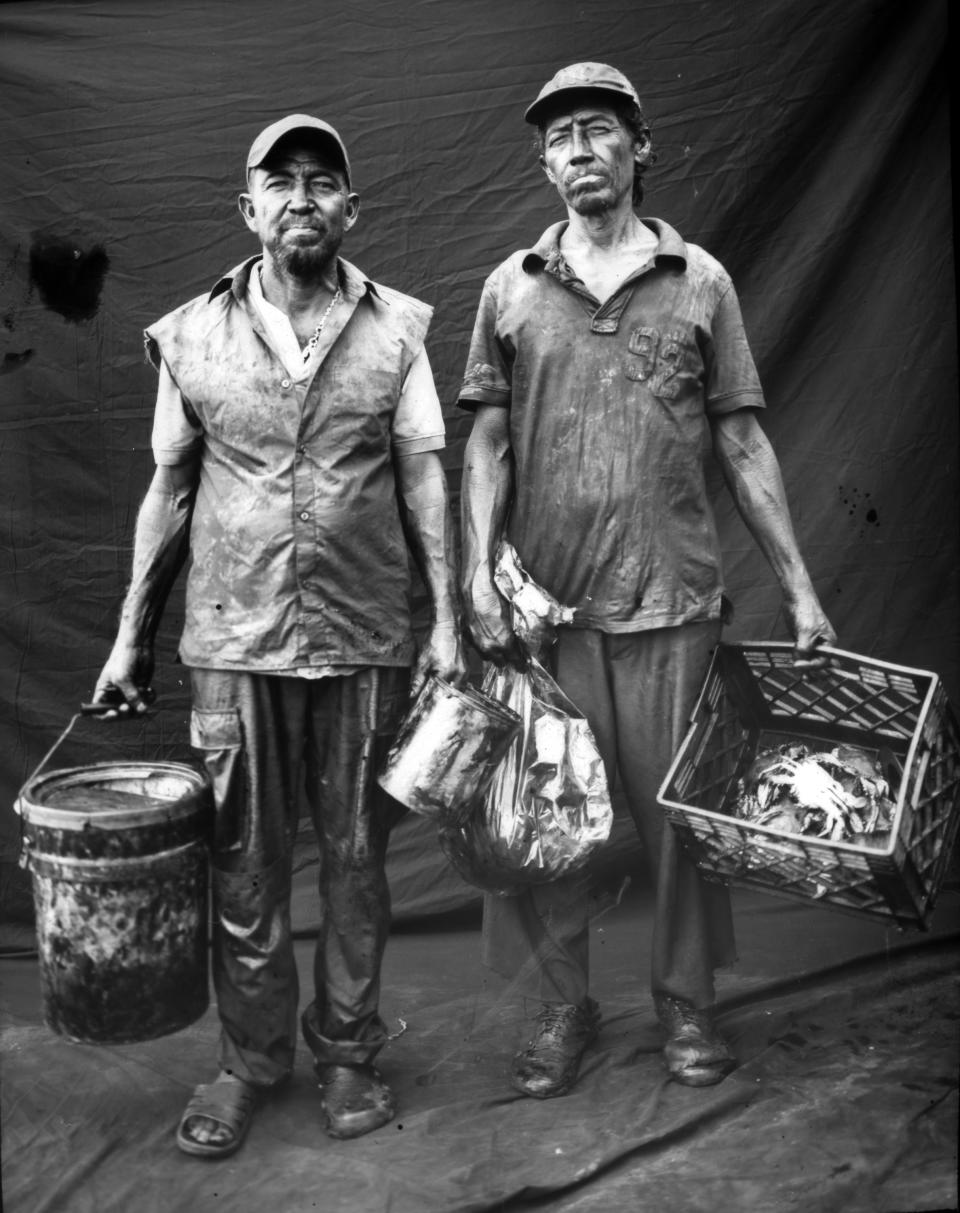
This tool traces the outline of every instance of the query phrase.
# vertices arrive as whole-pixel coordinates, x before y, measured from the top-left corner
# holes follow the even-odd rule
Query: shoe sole
[[[689,1069],[681,1072],[669,1071],[671,1078],[682,1085],[693,1087],[704,1087],[718,1084],[735,1068],[732,1064],[726,1066],[698,1069]]]

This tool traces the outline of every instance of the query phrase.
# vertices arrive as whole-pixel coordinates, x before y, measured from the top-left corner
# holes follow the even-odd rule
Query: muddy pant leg
[[[502,975],[514,978],[519,992],[546,1002],[580,1004],[589,990],[589,920],[592,904],[589,876],[579,872],[508,898],[488,896],[484,898],[483,962]],[[576,629],[564,629],[550,655],[553,676],[588,719],[609,774],[614,770],[614,720],[603,660],[602,638],[599,633]]]
[[[706,882],[680,845],[657,800],[658,790],[680,745],[720,632],[720,623],[699,623],[630,635],[605,637],[616,707],[619,770],[631,813],[652,864],[656,891],[651,980],[652,992],[669,994],[705,1008],[714,1002],[714,969],[735,959],[732,919],[728,894],[721,886]]]
[[[307,784],[320,850],[320,925],[314,965],[315,998],[302,1017],[303,1034],[318,1064],[365,1064],[371,1062],[386,1040],[387,1032],[379,1014],[380,967],[390,928],[390,898],[384,867],[390,827],[404,811],[380,789],[375,777],[407,704],[408,670],[373,668],[348,676],[325,679],[314,688]]]
[[[291,1073],[295,1047],[298,985],[289,918],[291,856],[296,827],[298,774],[302,750],[305,689],[298,679],[193,669],[192,741],[201,753],[214,790],[215,816],[213,855],[213,976],[221,1023],[220,1068],[258,1085],[272,1085]]]

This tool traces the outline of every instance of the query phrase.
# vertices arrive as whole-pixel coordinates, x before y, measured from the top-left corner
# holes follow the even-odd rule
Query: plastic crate
[[[955,841],[960,803],[960,729],[937,675],[830,648],[831,666],[815,672],[794,669],[792,644],[781,642],[718,645],[683,742],[660,789],[659,800],[695,862],[709,878],[894,921],[898,927],[926,928]],[[898,786],[891,780],[891,797],[897,797],[889,844],[883,849],[820,839],[750,824],[732,817],[738,781],[761,747],[795,739],[815,741],[820,749],[843,743],[859,746],[902,770]]]

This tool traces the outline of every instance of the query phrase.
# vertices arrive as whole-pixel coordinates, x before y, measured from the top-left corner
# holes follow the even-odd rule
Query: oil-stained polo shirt
[[[494,270],[483,289],[460,396],[461,405],[495,404],[510,410],[510,435],[515,467],[515,490],[506,533],[533,579],[575,610],[574,625],[625,633],[720,616],[722,585],[719,545],[703,472],[710,417],[765,403],[744,330],[738,300],[729,276],[715,259],[658,219],[643,220],[660,241],[650,262],[632,274],[608,300],[600,303],[566,265],[558,245],[566,223],[552,225],[534,248],[516,253]]]
[[[432,309],[418,301],[372,282],[346,261],[338,262],[343,301],[330,315],[306,375],[293,379],[270,339],[247,287],[254,257],[219,281],[213,290],[156,322],[146,333],[148,355],[175,382],[201,455],[199,487],[192,517],[185,622],[179,653],[188,666],[270,672],[354,665],[407,665],[414,653],[408,606],[409,572],[394,475],[394,420],[408,373],[421,352]],[[441,433],[403,436],[407,451],[442,448]]]

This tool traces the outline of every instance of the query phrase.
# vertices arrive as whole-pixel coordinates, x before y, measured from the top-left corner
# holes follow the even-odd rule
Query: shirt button
[[[283,389],[289,389],[292,381],[288,378],[282,379],[280,384]]]
[[[299,518],[304,521],[308,520],[310,516],[308,512],[304,511],[299,514]]]

